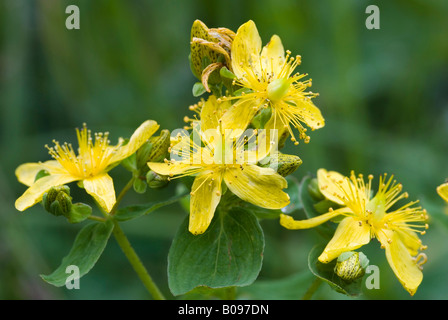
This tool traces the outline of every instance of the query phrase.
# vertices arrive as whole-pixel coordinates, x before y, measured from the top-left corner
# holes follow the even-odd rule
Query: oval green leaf
[[[310,252],[308,259],[308,264],[309,268],[314,275],[319,278],[328,283],[332,289],[338,292],[352,297],[359,296],[362,292],[362,282],[363,278],[360,278],[354,281],[350,282],[345,281],[339,277],[335,274],[334,269],[336,265],[336,259],[329,263],[325,264],[320,262],[318,258],[323,251],[325,247],[324,245],[316,245]]]
[[[299,201],[302,205],[306,216],[309,219],[321,215],[321,213],[317,211],[315,206],[318,202],[311,196],[309,190],[308,192],[308,187],[312,180],[312,176],[305,176],[302,180],[300,184],[299,195]],[[328,222],[323,224],[316,227],[315,230],[319,232],[323,236],[327,239],[331,239],[335,231],[335,227],[330,224],[332,222]]]
[[[174,203],[179,201],[188,194],[182,194],[176,195],[166,200],[162,201],[156,201],[141,205],[137,205],[129,206],[119,209],[114,216],[115,220],[120,221],[126,221],[131,220],[150,213],[160,208]]]
[[[219,288],[231,286],[247,286],[255,281],[261,269],[264,246],[264,235],[256,217],[250,211],[239,208],[233,208],[227,212],[217,211],[209,227],[203,234],[195,236],[188,231],[188,216],[180,227],[173,241],[168,258],[168,274],[169,288],[175,296],[184,294],[199,286],[205,286],[213,288]]]
[[[75,266],[79,268],[79,276],[80,278],[86,274],[91,270],[98,260],[107,244],[109,238],[113,228],[113,224],[111,220],[104,222],[95,222],[87,225],[80,230],[68,255],[62,259],[61,265],[52,273],[49,275],[41,275],[42,279],[51,284],[57,287],[65,286],[68,276],[71,275],[66,272],[68,266]]]

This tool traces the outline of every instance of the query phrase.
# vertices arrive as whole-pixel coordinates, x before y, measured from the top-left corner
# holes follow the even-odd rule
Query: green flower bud
[[[146,174],[149,170],[146,162],[159,162],[166,158],[169,154],[168,150],[170,146],[170,131],[165,129],[166,130],[162,130],[159,136],[153,136],[139,148],[135,155],[135,159],[129,158],[130,166],[128,163],[127,165],[135,174],[143,179]]]
[[[356,252],[350,251],[343,253],[338,257],[334,271],[340,278],[348,282],[351,282],[364,276],[366,269],[369,265],[369,261],[365,255],[361,252]]]
[[[317,179],[315,178],[313,178],[308,185],[308,192],[313,199],[317,201],[324,200],[325,198],[322,193],[321,193],[319,188]]]
[[[151,137],[149,141],[152,144],[152,148],[145,163],[146,165],[146,162],[159,162],[166,158],[168,156],[169,152],[168,150],[170,146],[170,131],[166,129],[163,130],[162,129],[160,135],[155,137]]]
[[[291,174],[302,164],[302,160],[297,156],[295,155],[291,155],[280,153],[278,153],[278,167],[277,172],[284,177]]]
[[[147,164],[148,160],[150,154],[153,147],[153,144],[148,140],[139,148],[135,154],[135,165],[136,167],[134,171],[135,171],[143,167],[147,167],[146,162]]]
[[[43,195],[42,202],[46,211],[56,216],[66,215],[70,212],[72,204],[72,199],[70,196],[70,188],[64,185],[62,186],[52,187]]]
[[[161,188],[166,186],[169,182],[169,180],[167,176],[160,175],[156,173],[153,171],[149,171],[146,176],[146,180],[149,187],[155,189]]]
[[[302,164],[302,160],[298,156],[285,154],[279,152],[274,155],[272,155],[267,159],[265,159],[261,164],[260,162],[260,166],[265,167],[269,167],[277,170],[278,173],[284,177],[292,173]]]
[[[136,178],[133,183],[133,189],[138,193],[142,194],[146,192],[147,186],[146,182],[140,179],[141,178]]]

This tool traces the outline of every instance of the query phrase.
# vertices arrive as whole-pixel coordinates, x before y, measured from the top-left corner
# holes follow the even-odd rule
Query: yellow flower
[[[82,130],[76,129],[79,147],[77,155],[71,144],[65,143],[61,145],[54,140],[55,147],[48,148],[50,155],[55,159],[40,163],[26,163],[19,166],[16,170],[16,175],[19,181],[30,187],[16,201],[15,205],[18,210],[22,211],[41,201],[43,194],[52,187],[62,185],[76,181],[81,182],[86,191],[109,213],[116,201],[113,180],[107,173],[122,160],[136,152],[144,142],[156,132],[159,126],[155,121],[147,120],[134,132],[127,145],[122,138],[116,146],[109,146],[108,133],[96,133],[94,143],[90,132],[84,124]],[[49,175],[44,176],[35,181],[36,174],[44,169]]]
[[[206,231],[213,217],[222,195],[222,183],[223,181],[229,190],[241,199],[264,208],[273,209],[280,209],[289,204],[289,195],[281,190],[287,187],[287,181],[271,168],[263,168],[256,165],[259,159],[256,151],[244,150],[245,139],[233,144],[233,136],[225,133],[225,129],[229,129],[219,119],[221,115],[228,107],[228,103],[218,104],[215,97],[211,96],[205,103],[201,104],[201,122],[193,122],[193,140],[188,136],[181,138],[179,142],[171,148],[171,160],[160,163],[148,162],[150,169],[159,174],[174,177],[196,175],[192,186],[190,206],[190,214],[189,231],[193,234],[200,234]],[[200,141],[195,141],[195,133]]]
[[[447,202],[448,202],[448,182],[445,183],[437,187],[437,191],[440,196],[443,199]]]
[[[231,109],[223,116],[224,120],[233,126],[238,123],[245,127],[249,124],[255,114],[263,108],[271,107],[272,115],[265,128],[281,130],[287,130],[296,144],[298,144],[291,127],[295,127],[300,133],[299,138],[306,142],[310,141],[303,123],[313,130],[323,127],[325,122],[320,111],[310,100],[318,94],[304,91],[311,86],[311,80],[300,81],[307,74],[294,73],[295,68],[300,64],[300,56],[291,57],[288,50],[286,56],[281,40],[277,35],[272,36],[270,42],[262,49],[262,43],[254,21],[248,21],[239,28],[232,44],[231,56],[232,70],[236,77],[234,84],[250,90],[238,97],[226,97],[222,99],[238,99]]]
[[[386,175],[380,177],[378,192],[372,197],[371,190],[373,176],[369,175],[367,184],[361,175],[357,178],[352,171],[350,178],[333,171],[329,172],[321,168],[318,172],[318,184],[321,192],[326,198],[342,207],[317,217],[301,221],[294,221],[291,216],[281,215],[280,224],[289,229],[301,229],[314,227],[340,215],[344,216],[337,228],[333,237],[319,257],[319,261],[326,263],[336,258],[343,252],[355,250],[370,242],[371,238],[377,238],[385,250],[387,259],[393,271],[403,286],[411,295],[415,293],[423,278],[421,266],[426,260],[426,256],[418,251],[426,249],[417,235],[424,233],[428,226],[425,222],[428,218],[426,211],[420,207],[413,206],[417,201],[408,203],[395,209],[390,209],[400,200],[408,197],[408,193],[402,193],[402,185],[395,182],[392,177],[386,180]]]

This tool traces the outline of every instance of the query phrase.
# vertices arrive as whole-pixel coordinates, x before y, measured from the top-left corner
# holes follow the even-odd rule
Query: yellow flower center
[[[366,207],[366,212],[367,212],[369,216],[367,220],[370,224],[374,225],[378,225],[384,217],[386,212],[386,199],[383,197],[377,196],[367,202]]]
[[[51,156],[58,161],[61,166],[70,174],[81,179],[90,178],[107,171],[106,169],[110,163],[110,159],[116,152],[120,145],[112,147],[109,146],[108,133],[95,133],[95,141],[93,142],[91,131],[87,129],[85,123],[82,130],[76,129],[79,147],[77,156],[71,144],[64,143],[62,146],[57,141],[53,141],[56,146],[49,148],[51,147],[46,146]]]
[[[401,206],[394,210],[390,210],[399,200],[408,198],[408,194],[402,191],[402,185],[396,183],[392,176],[386,180],[386,175],[380,177],[378,191],[375,196],[371,199],[371,183],[373,176],[369,175],[367,184],[365,183],[362,175],[355,177],[353,171],[347,182],[352,182],[347,184],[337,183],[340,187],[343,194],[341,198],[345,205],[353,211],[352,215],[359,219],[360,223],[365,223],[370,226],[373,237],[384,229],[401,232],[416,232],[422,234],[426,233],[423,229],[428,229],[428,224],[425,222],[428,218],[425,210],[420,207],[413,206],[419,201],[413,201]]]
[[[291,81],[287,79],[281,78],[280,79],[276,79],[267,85],[267,93],[268,99],[274,102],[280,101],[288,92],[290,87]]]

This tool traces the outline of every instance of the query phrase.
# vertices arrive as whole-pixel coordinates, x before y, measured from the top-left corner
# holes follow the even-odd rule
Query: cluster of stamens
[[[118,146],[113,148],[109,146],[108,132],[104,133],[95,133],[95,142],[93,140],[90,129],[89,131],[84,123],[82,131],[76,128],[79,147],[78,156],[70,143],[61,144],[57,141],[53,139],[54,147],[44,146],[49,150],[49,154],[63,167],[71,174],[78,177],[91,177],[103,171],[109,164],[108,160],[115,153]]]
[[[348,216],[353,216],[359,220],[359,225],[367,224],[371,230],[371,236],[373,237],[381,233],[386,236],[385,230],[389,230],[400,233],[404,236],[408,233],[416,233],[423,235],[426,233],[428,216],[427,211],[419,206],[415,206],[419,201],[412,201],[388,212],[399,200],[408,198],[408,192],[402,192],[402,185],[396,183],[392,176],[386,180],[387,174],[380,176],[378,191],[374,197],[371,195],[373,175],[368,175],[368,183],[366,184],[361,173],[357,178],[352,170],[350,178],[346,177],[341,180],[332,182],[339,188],[340,192],[334,192],[334,196],[341,200],[350,209],[351,213],[343,213]],[[423,245],[420,239],[416,237],[406,237],[413,242],[417,241],[416,245],[420,250],[424,250],[428,247]],[[415,259],[419,268],[426,260],[426,254],[420,253]],[[329,186],[321,186],[321,190],[325,190]],[[392,243],[392,239],[388,238],[388,243]],[[369,204],[375,206],[369,208]]]

